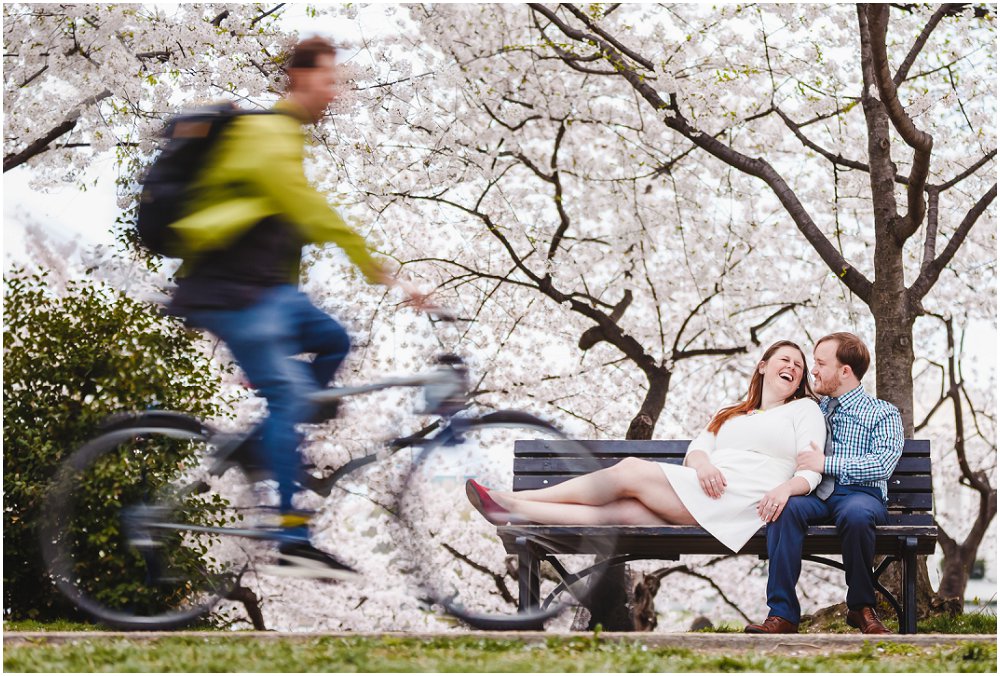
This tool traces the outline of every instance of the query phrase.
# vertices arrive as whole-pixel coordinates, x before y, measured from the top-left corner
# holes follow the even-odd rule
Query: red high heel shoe
[[[466,493],[471,504],[491,523],[495,525],[529,525],[533,523],[508,511],[494,501],[489,494],[489,490],[472,479],[466,481]]]

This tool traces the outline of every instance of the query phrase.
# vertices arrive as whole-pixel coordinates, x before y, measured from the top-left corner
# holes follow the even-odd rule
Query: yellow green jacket
[[[293,227],[304,243],[333,243],[339,246],[370,281],[376,281],[381,267],[373,258],[363,238],[348,226],[322,195],[307,182],[303,165],[305,138],[302,125],[307,121],[304,111],[294,102],[282,100],[273,109],[281,114],[241,116],[228,125],[212,149],[211,160],[194,182],[190,214],[172,225],[194,258],[202,252],[224,249],[257,224],[270,217],[276,217]]]

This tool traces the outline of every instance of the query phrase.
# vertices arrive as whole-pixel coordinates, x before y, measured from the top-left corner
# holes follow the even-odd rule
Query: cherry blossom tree
[[[315,132],[308,171],[383,255],[436,291],[463,319],[450,336],[431,336],[425,319],[393,310],[394,298],[362,285],[335,248],[316,248],[306,271],[306,288],[360,336],[343,378],[416,368],[442,346],[468,355],[477,379],[477,404],[533,409],[585,437],[687,437],[704,425],[717,407],[738,397],[763,347],[781,337],[809,344],[830,330],[852,329],[875,345],[877,393],[902,409],[909,433],[935,403],[915,395],[913,363],[947,362],[943,323],[925,313],[949,317],[956,327],[995,318],[995,128],[995,65],[995,18],[976,7],[732,6],[585,5],[433,5],[385,9],[398,37],[360,44],[347,63],[354,90]],[[5,5],[5,170],[30,166],[41,180],[71,180],[96,152],[113,149],[122,159],[122,185],[132,184],[164,116],[193,100],[225,96],[267,106],[278,85],[276,61],[292,37],[280,28],[281,6],[180,6],[170,14],[144,7],[115,5]],[[740,584],[759,567],[742,557],[669,572],[690,578],[686,596],[720,593],[725,607],[753,613],[764,586]],[[331,467],[364,453],[342,439],[369,439],[403,421],[396,404],[372,407],[380,416],[349,416],[309,451],[318,466]],[[339,626],[366,626],[384,616],[370,609],[380,596],[335,592],[337,608],[355,608]],[[288,626],[302,626],[286,587],[256,590]],[[988,487],[996,483],[986,444],[966,447]],[[838,584],[811,584],[813,604],[835,600]],[[969,390],[972,410],[991,410],[993,393]],[[421,611],[409,607],[398,626],[425,626]],[[955,448],[953,426],[945,425],[934,448]],[[390,615],[399,598],[389,593],[380,608]],[[328,9],[354,17],[355,6]]]

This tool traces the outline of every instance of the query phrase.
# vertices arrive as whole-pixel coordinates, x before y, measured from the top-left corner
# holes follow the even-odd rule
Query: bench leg
[[[879,566],[874,570],[873,577],[873,582],[876,590],[881,593],[885,600],[892,608],[896,616],[899,628],[904,626],[904,618],[903,609],[899,602],[885,586],[880,581],[880,577],[888,568],[893,562],[901,562],[901,558],[896,555],[891,555],[885,557]],[[900,598],[903,598],[901,593]]]
[[[517,537],[515,543],[518,559],[518,588],[519,592],[518,603],[519,612],[540,607],[540,561],[533,553],[526,537]]]
[[[916,634],[916,616],[917,612],[916,603],[917,552],[917,538],[910,536],[899,537],[902,551],[903,579],[902,602],[903,612],[900,625],[900,634]]]

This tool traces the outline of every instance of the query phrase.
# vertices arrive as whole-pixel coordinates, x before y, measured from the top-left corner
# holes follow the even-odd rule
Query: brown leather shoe
[[[872,607],[864,607],[857,611],[849,611],[846,617],[846,621],[849,626],[860,629],[865,634],[890,634],[892,633],[880,620]]]
[[[744,632],[751,634],[793,634],[798,633],[798,625],[777,616],[768,616],[761,624],[750,624],[745,627]]]

